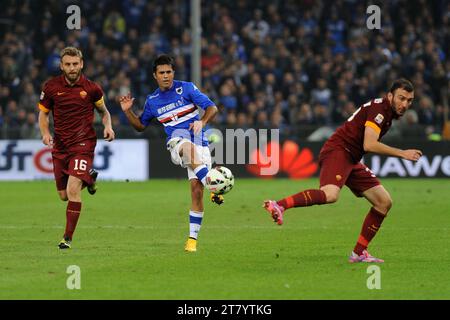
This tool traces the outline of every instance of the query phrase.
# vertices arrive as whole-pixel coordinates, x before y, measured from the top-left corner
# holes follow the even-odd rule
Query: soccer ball
[[[234,184],[234,177],[231,171],[227,168],[223,166],[216,166],[207,173],[206,178],[206,188],[211,192],[215,194],[224,194],[228,192],[233,188]]]

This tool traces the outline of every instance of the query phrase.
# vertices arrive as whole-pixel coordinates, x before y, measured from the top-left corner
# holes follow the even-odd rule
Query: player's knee
[[[58,192],[58,194],[60,198],[60,200],[64,201],[68,201],[68,197],[66,192]]]
[[[203,197],[203,189],[201,185],[196,185],[191,189],[192,198],[196,200],[201,200]]]
[[[191,186],[191,192],[192,196],[198,198],[203,196],[203,191],[204,187],[202,183],[202,182],[197,179],[192,179],[190,180]]]
[[[386,215],[392,207],[393,203],[392,199],[389,197],[385,197],[382,201],[380,205],[384,210],[383,210],[385,214]]]
[[[392,206],[392,199],[388,196],[384,196],[386,197],[381,198],[376,201],[375,206],[374,206],[376,210],[385,216],[387,215]]]
[[[334,203],[338,201],[339,195],[338,193],[326,193],[327,204],[328,203]]]
[[[325,194],[326,196],[326,202],[329,203],[333,203],[337,201],[339,197],[340,192],[340,188],[336,186],[332,185],[327,185],[320,188]]]
[[[328,189],[324,190],[326,197],[327,204],[328,203],[334,203],[338,201],[339,196],[339,192],[333,189]]]
[[[66,190],[68,199],[72,199],[77,198],[79,197],[81,192],[80,188],[77,187],[79,186],[68,186]]]

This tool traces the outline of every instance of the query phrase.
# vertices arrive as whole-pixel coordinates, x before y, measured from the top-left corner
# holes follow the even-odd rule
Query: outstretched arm
[[[110,114],[106,107],[106,106],[102,101],[99,105],[95,105],[96,109],[101,116],[103,125],[104,125],[104,138],[106,141],[110,141],[114,140],[115,136],[115,134],[112,128],[112,123]]]
[[[416,161],[422,156],[422,152],[420,150],[412,149],[404,150],[392,147],[389,146],[378,141],[379,135],[373,128],[368,126],[365,128],[364,139],[364,151],[369,152],[385,155],[399,157],[407,160]]]
[[[123,96],[119,98],[119,101],[122,109],[130,123],[136,130],[140,132],[144,131],[145,127],[141,122],[138,117],[132,110],[133,100],[134,102],[135,98],[132,98],[130,93],[129,92],[127,96]]]

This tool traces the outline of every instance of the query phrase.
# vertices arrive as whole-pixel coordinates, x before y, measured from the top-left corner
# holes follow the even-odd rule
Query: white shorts
[[[182,158],[180,155],[180,146],[185,142],[193,143],[191,141],[185,138],[177,137],[170,139],[167,143],[167,150],[170,152],[172,161],[174,164],[179,165],[184,168],[187,168],[188,176],[189,180],[193,179],[197,179],[197,178],[194,172],[188,165],[184,163]],[[208,170],[212,169],[211,168],[211,156],[210,151],[208,146],[195,145],[195,150],[199,156],[200,161],[207,166]]]

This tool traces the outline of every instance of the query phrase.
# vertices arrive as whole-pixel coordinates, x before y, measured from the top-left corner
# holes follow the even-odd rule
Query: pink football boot
[[[270,200],[265,200],[263,206],[271,215],[273,219],[278,225],[282,225],[283,223],[283,217],[285,209],[281,206],[276,203],[276,201]]]

